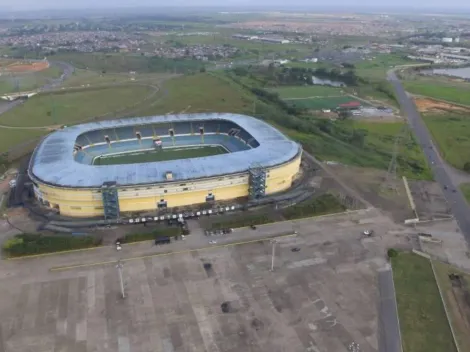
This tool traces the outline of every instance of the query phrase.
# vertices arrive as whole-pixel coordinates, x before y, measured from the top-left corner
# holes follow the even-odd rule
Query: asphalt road
[[[393,71],[388,72],[388,79],[392,84],[395,90],[401,109],[408,118],[408,122],[422,148],[433,173],[435,180],[441,187],[447,202],[468,244],[470,244],[470,209],[463,195],[458,187],[452,183],[451,178],[446,170],[446,166],[439,154],[437,149],[432,140],[431,136],[420,115],[412,99],[409,98],[401,83]]]
[[[379,352],[402,352],[401,340],[397,310],[395,290],[394,288],[393,277],[391,269],[379,271],[378,280],[378,285],[380,294],[379,313]]]

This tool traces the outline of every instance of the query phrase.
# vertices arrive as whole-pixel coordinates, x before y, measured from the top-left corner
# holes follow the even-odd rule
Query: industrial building
[[[249,116],[230,114],[188,114],[146,117],[97,122],[68,127],[54,132],[43,139],[34,152],[29,165],[28,174],[33,183],[35,196],[44,206],[54,209],[60,214],[72,217],[88,217],[103,216],[108,219],[117,219],[123,213],[157,210],[246,197],[255,199],[290,188],[294,177],[299,172],[302,150],[300,145],[290,140],[275,128],[264,122]],[[225,154],[172,160],[104,165],[95,165],[96,160],[100,158],[147,153],[159,154],[173,149],[200,148],[214,145],[225,150]]]

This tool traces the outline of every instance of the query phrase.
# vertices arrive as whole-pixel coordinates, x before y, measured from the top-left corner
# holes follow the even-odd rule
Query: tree
[[[468,172],[469,174],[470,172],[470,161],[468,162],[466,162],[463,167],[464,171]]]
[[[206,72],[206,68],[205,67],[201,67],[199,71],[202,73]]]

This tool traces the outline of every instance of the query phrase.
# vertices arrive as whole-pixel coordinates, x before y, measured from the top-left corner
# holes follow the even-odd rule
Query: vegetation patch
[[[402,252],[397,256],[391,258],[396,294],[403,349],[404,352],[420,352],[437,351],[456,352],[456,349],[443,305],[429,260],[415,254]]]
[[[461,184],[460,187],[461,190],[468,203],[470,204],[470,183],[463,183],[465,184]]]
[[[411,93],[425,96],[433,98],[470,106],[470,85],[465,86],[452,84],[453,83],[445,83],[437,81],[421,80],[417,80],[403,81],[405,89]]]
[[[446,161],[456,168],[466,171],[470,173],[470,119],[467,115],[454,113],[449,113],[444,115],[423,114],[423,119],[431,133],[439,148],[439,151]]]
[[[289,104],[299,109],[315,110],[328,109],[332,110],[338,108],[340,104],[343,104],[351,102],[358,102],[362,105],[368,105],[349,96],[343,96],[327,97],[306,98],[292,99],[285,99]]]
[[[324,97],[337,96],[342,95],[344,91],[343,89],[334,87],[317,85],[318,86],[293,86],[274,88],[270,91],[277,93],[281,99],[299,98],[320,97]]]
[[[433,263],[437,279],[439,283],[446,304],[447,310],[450,316],[450,322],[452,325],[460,351],[470,351],[470,336],[469,332],[470,324],[470,303],[468,299],[470,292],[470,275],[461,271],[450,265],[435,260]]]
[[[306,201],[287,208],[282,211],[282,217],[288,220],[304,218],[314,216],[318,216],[327,214],[336,213],[342,212],[346,210],[346,206],[342,205],[338,198],[331,194],[324,194]]]
[[[168,148],[161,150],[156,150],[141,152],[133,152],[115,155],[105,155],[94,159],[93,165],[109,165],[128,164],[154,162],[172,160],[178,160],[192,158],[212,156],[222,154],[226,154],[227,152],[223,147],[217,146],[206,146],[204,147]]]
[[[211,228],[213,229],[217,229],[236,228],[245,227],[253,225],[258,225],[271,223],[280,220],[275,217],[275,215],[273,214],[246,213],[242,215],[232,216],[230,218],[219,221],[212,223]]]
[[[165,228],[159,228],[147,233],[140,233],[128,234],[119,240],[122,243],[132,243],[136,242],[154,240],[160,237],[173,237],[181,235],[182,231],[181,227],[169,227]]]
[[[17,257],[65,251],[79,249],[96,247],[102,244],[100,239],[90,236],[74,236],[68,235],[48,236],[36,234],[19,234],[10,239],[6,240],[3,244],[3,251],[10,257]]]

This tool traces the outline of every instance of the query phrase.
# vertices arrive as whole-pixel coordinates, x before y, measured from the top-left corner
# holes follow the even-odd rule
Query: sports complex
[[[79,217],[105,216],[108,220],[118,218],[121,213],[145,211],[188,206],[245,197],[255,199],[289,189],[295,176],[299,172],[302,150],[300,145],[292,141],[275,128],[264,122],[249,116],[232,114],[185,114],[144,117],[97,122],[68,127],[51,133],[41,141],[33,153],[28,170],[29,176],[33,183],[35,196],[43,205],[54,209],[64,216]]]

